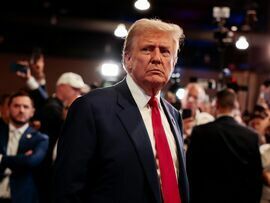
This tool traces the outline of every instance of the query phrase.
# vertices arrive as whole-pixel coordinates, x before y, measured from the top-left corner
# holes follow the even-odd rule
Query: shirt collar
[[[19,133],[21,135],[24,133],[29,126],[29,123],[24,124],[24,125],[19,128],[17,128],[13,125],[11,124],[13,123],[9,123],[9,130],[14,132],[14,131]]]
[[[225,113],[221,114],[217,114],[216,118],[225,117],[230,117],[234,118],[233,114],[231,113]]]
[[[130,91],[139,109],[141,109],[145,107],[147,107],[147,105],[151,97],[152,96],[147,95],[135,82],[129,74],[127,74],[126,80]],[[155,96],[157,99],[160,106],[160,90],[157,95]]]

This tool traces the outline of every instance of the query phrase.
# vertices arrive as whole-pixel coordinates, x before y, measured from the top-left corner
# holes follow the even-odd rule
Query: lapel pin
[[[26,136],[29,140],[30,138],[31,140],[32,136],[31,134],[27,134]]]
[[[173,118],[171,118],[172,123],[175,125],[176,124]]]

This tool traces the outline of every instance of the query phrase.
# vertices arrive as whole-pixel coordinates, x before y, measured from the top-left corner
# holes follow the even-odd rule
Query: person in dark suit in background
[[[34,107],[33,102],[27,93],[22,91],[20,91],[10,96],[8,105],[9,107],[9,124],[1,124],[0,127],[0,202],[21,203],[38,203],[38,197],[37,190],[34,178],[34,170],[41,162],[45,156],[48,146],[48,139],[47,135],[43,134],[29,126],[29,121],[34,114]]]
[[[173,203],[188,203],[188,185],[185,167],[185,161],[183,147],[183,141],[180,123],[181,117],[178,111],[162,98],[160,98],[160,91],[169,80],[177,60],[177,53],[184,37],[182,29],[178,25],[166,23],[160,20],[141,19],[135,22],[131,27],[125,40],[123,51],[123,62],[127,75],[125,79],[113,86],[106,88],[94,90],[88,94],[77,99],[70,107],[59,142],[58,155],[56,161],[55,202],[68,203],[99,202],[108,203],[112,202],[125,203]],[[156,122],[162,129],[162,141],[157,139]],[[164,157],[168,162],[164,164]],[[160,148],[164,149],[163,153]]]
[[[237,100],[235,92],[231,89],[226,89],[217,93],[217,101],[216,105],[217,111],[217,118],[213,122],[195,127],[192,132],[190,145],[187,152],[187,168],[190,185],[191,199],[192,203],[245,203],[259,203],[262,189],[262,165],[259,151],[258,136],[254,131],[240,124],[233,118],[233,114]]]

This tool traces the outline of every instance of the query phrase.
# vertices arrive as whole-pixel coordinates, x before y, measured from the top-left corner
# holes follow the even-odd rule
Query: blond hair
[[[134,23],[133,23],[128,32],[128,34],[126,38],[124,43],[122,55],[122,59],[124,59],[125,55],[131,51],[133,43],[135,37],[142,33],[144,33],[147,31],[162,31],[170,33],[175,43],[175,53],[177,56],[177,51],[180,50],[180,47],[183,43],[185,37],[183,33],[183,31],[181,27],[175,24],[169,23],[164,22],[158,19],[148,19],[145,18],[138,20]]]

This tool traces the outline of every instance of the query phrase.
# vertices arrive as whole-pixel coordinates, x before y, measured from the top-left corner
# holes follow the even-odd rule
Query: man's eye
[[[163,54],[161,55],[168,56],[170,55],[170,51],[167,49],[162,49],[159,51]]]
[[[143,52],[150,52],[150,48],[145,47],[145,48],[142,49]]]

